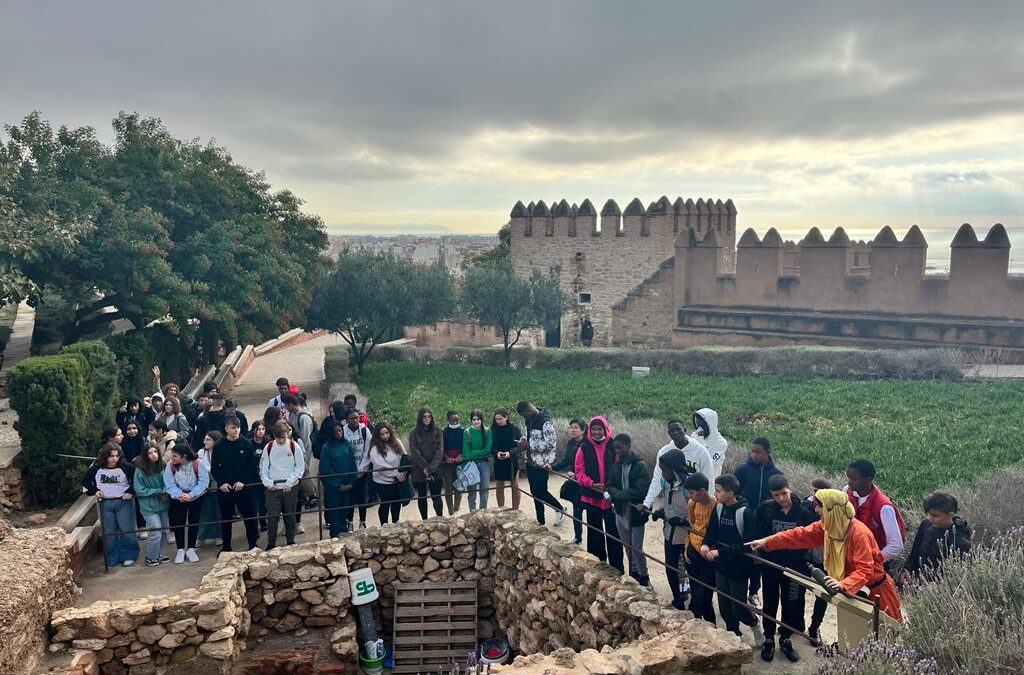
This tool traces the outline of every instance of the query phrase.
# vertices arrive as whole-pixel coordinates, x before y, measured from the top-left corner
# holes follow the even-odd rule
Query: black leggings
[[[401,487],[400,483],[383,484],[375,482],[374,487],[381,503],[378,507],[378,513],[380,524],[385,524],[389,522],[388,519],[389,512],[391,517],[391,522],[395,523],[399,522],[399,517],[402,505],[401,502]]]
[[[441,498],[441,494],[443,485],[441,479],[436,479],[431,481],[415,482],[414,486],[418,495],[417,500],[421,518],[425,520],[428,516],[427,498],[429,493],[433,503],[433,508],[436,516],[443,516],[443,503]]]
[[[367,510],[368,494],[367,490],[370,479],[370,473],[365,473],[354,481],[353,488],[350,492],[349,505],[345,510],[345,515],[346,519],[350,524],[354,522],[354,518],[356,507],[358,507],[359,517],[360,523],[365,523]]]
[[[170,499],[168,517],[170,527],[174,533],[176,549],[195,548],[198,536],[201,507],[206,495],[201,495],[197,500],[185,502],[181,502],[175,499]],[[189,524],[186,530],[185,523]],[[187,538],[187,548],[185,545]]]

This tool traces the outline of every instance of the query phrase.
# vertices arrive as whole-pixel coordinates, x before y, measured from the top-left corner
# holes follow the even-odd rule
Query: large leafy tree
[[[19,125],[5,127],[8,139],[0,148],[0,197],[17,206],[19,218],[54,223],[69,245],[58,255],[40,255],[19,265],[20,281],[4,286],[4,300],[39,299],[41,290],[51,289],[76,304],[76,313],[66,341],[74,341],[117,319],[126,319],[138,329],[158,319],[170,319],[182,330],[195,330],[207,357],[213,356],[220,345],[257,341],[302,323],[316,281],[326,267],[326,235],[320,218],[301,212],[301,201],[288,191],[272,192],[263,174],[237,164],[223,147],[173,138],[158,119],[123,113],[113,121],[115,140],[109,147],[99,141],[93,128],[55,129],[34,112]]]
[[[483,265],[471,267],[464,273],[460,304],[463,312],[483,325],[496,326],[502,334],[506,368],[510,365],[512,348],[518,343],[523,333],[528,329],[542,328],[557,322],[564,310],[566,299],[559,286],[557,268],[545,274],[535,268],[528,278],[515,274],[508,259],[500,259]]]
[[[405,326],[429,324],[450,316],[455,312],[455,295],[450,274],[441,262],[426,266],[390,254],[362,251],[341,253],[334,268],[319,285],[308,312],[308,318],[312,327],[323,328],[341,335],[348,344],[358,372],[362,374],[364,364],[376,345],[400,333]]]

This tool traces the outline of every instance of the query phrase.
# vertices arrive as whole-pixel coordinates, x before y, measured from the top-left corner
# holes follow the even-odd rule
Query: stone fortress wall
[[[731,201],[677,198],[674,203],[664,196],[646,207],[636,197],[623,210],[610,198],[599,213],[588,198],[578,205],[561,200],[549,208],[543,200],[527,205],[517,202],[511,213],[511,244],[514,269],[522,275],[534,268],[547,272],[554,264],[560,267],[561,286],[571,299],[561,327],[563,345],[579,345],[579,327],[583,316],[590,315],[595,331],[594,345],[611,345],[612,306],[674,254],[674,246],[679,233],[691,228],[702,236],[713,230],[716,239],[726,244],[720,251],[722,269],[731,269],[736,229],[736,210]]]
[[[913,225],[901,239],[887,226],[870,242],[852,241],[841,227],[826,237],[814,227],[798,242],[784,241],[774,228],[761,237],[750,228],[736,241],[736,209],[731,202],[685,201],[662,198],[645,208],[635,198],[620,219],[614,200],[605,205],[598,233],[597,219],[588,200],[578,207],[568,207],[563,200],[551,212],[544,204],[516,205],[511,214],[513,264],[518,272],[560,264],[563,289],[577,300],[579,292],[592,292],[590,305],[571,304],[563,322],[563,344],[578,344],[577,317],[589,312],[595,324],[595,345],[658,347],[701,345],[767,345],[804,343],[871,346],[945,346],[1004,349],[1024,356],[1024,277],[1008,275],[1010,242],[1004,227],[997,223],[981,239],[970,224],[963,224],[952,241],[949,274],[926,275],[927,242],[920,229]]]

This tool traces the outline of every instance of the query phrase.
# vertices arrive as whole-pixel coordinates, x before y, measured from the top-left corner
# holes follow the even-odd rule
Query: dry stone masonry
[[[331,540],[276,549],[223,555],[196,590],[119,602],[106,602],[55,612],[50,625],[53,641],[61,648],[76,650],[72,673],[126,673],[130,675],[253,672],[270,667],[260,653],[262,642],[271,645],[276,635],[306,636],[321,630],[338,664],[355,667],[357,652],[355,619],[351,607],[349,572],[366,566],[372,570],[381,595],[376,607],[379,633],[390,641],[395,582],[477,581],[479,636],[506,635],[516,652],[548,654],[564,663],[572,662],[579,672],[662,672],[670,661],[674,672],[739,672],[740,664],[750,660],[750,649],[733,636],[692,619],[690,614],[663,609],[653,593],[630,580],[512,510],[488,510],[461,517],[404,523],[354,532]],[[548,661],[531,657],[506,667],[514,671],[542,672]],[[636,670],[646,653],[651,666]],[[630,646],[635,651],[595,652]],[[324,667],[314,672],[342,672]]]

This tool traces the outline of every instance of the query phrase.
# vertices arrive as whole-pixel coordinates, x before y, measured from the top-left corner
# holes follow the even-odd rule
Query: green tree
[[[495,263],[502,263],[509,262],[511,258],[511,224],[506,222],[498,231],[499,244],[492,249],[474,254],[470,254],[465,257],[461,264],[461,268],[464,270],[477,266],[483,266]]]
[[[377,344],[388,340],[406,326],[429,324],[451,316],[455,309],[455,295],[450,274],[441,263],[425,266],[388,254],[360,251],[342,253],[334,268],[320,283],[307,313],[311,327],[324,328],[340,335],[348,344],[358,372],[362,373],[365,362]]]
[[[527,278],[514,273],[509,259],[469,268],[464,274],[460,305],[463,312],[483,325],[496,326],[502,334],[506,368],[510,365],[512,348],[518,343],[524,331],[535,328],[542,328],[556,322],[565,310],[566,298],[558,283],[558,271],[555,267],[546,275],[535,268]]]
[[[24,279],[5,285],[3,300],[39,299],[41,289],[53,289],[76,306],[74,319],[65,341],[73,342],[121,318],[139,329],[156,320],[172,320],[180,330],[195,332],[194,343],[212,360],[221,345],[258,341],[303,323],[314,285],[327,267],[325,230],[320,218],[301,212],[301,201],[288,191],[272,192],[263,175],[236,163],[224,147],[173,138],[158,119],[123,113],[114,120],[115,141],[109,147],[98,141],[93,128],[55,129],[34,112],[19,125],[6,127],[8,139],[0,148],[0,198],[14,203],[21,219],[47,219],[75,235],[67,253],[29,260],[18,270]]]

